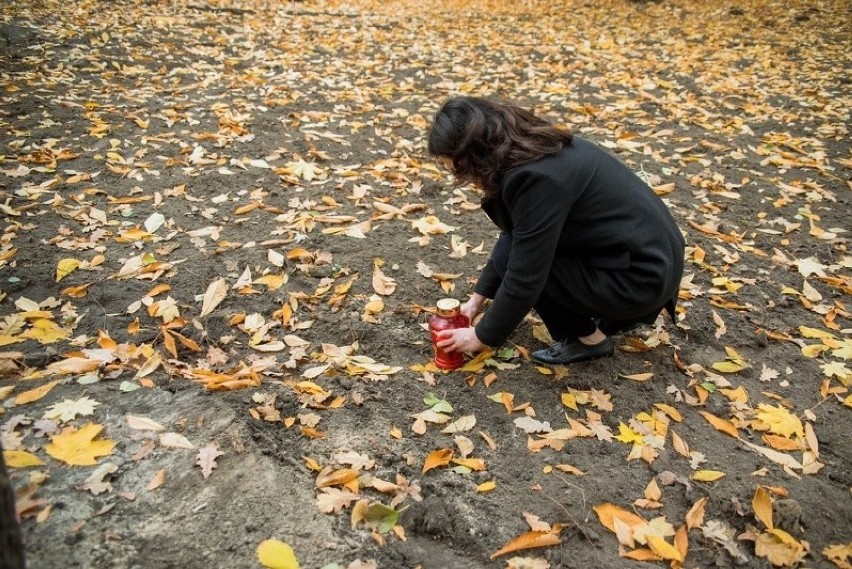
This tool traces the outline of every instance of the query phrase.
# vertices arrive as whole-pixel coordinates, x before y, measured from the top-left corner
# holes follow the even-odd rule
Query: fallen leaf
[[[767,529],[774,529],[773,520],[773,516],[772,501],[769,494],[763,486],[758,486],[752,501],[752,507],[758,520],[762,522]]]
[[[558,533],[539,531],[529,531],[513,539],[501,548],[490,555],[490,559],[494,559],[500,556],[517,551],[535,548],[551,546],[562,543]]]
[[[41,466],[45,464],[38,456],[26,451],[18,450],[3,450],[3,459],[7,467],[12,468],[23,468],[35,466]]]
[[[203,297],[202,304],[202,308],[199,317],[205,316],[209,314],[226,298],[228,291],[228,284],[224,279],[220,278],[212,282],[208,287]]]
[[[14,399],[14,403],[16,406],[31,403],[39,400],[42,398],[57,385],[61,382],[57,380],[19,394]]]
[[[78,429],[68,427],[60,433],[51,437],[51,442],[44,447],[47,454],[56,459],[73,466],[85,466],[97,464],[97,458],[111,454],[117,443],[108,439],[94,440],[103,429],[103,425],[89,423]]]
[[[452,458],[453,454],[453,450],[448,448],[434,450],[426,457],[422,471],[423,474],[430,470],[438,467],[447,466]]]
[[[212,473],[213,469],[217,467],[216,460],[219,457],[225,454],[218,450],[218,445],[214,442],[201,448],[196,458],[196,465],[200,466],[204,479],[208,478]]]

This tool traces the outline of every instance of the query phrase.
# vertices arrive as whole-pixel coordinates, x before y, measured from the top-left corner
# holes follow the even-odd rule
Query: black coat
[[[505,341],[536,303],[545,286],[555,284],[564,291],[566,302],[576,314],[615,320],[631,320],[659,310],[676,298],[683,270],[684,240],[672,216],[660,198],[637,176],[619,161],[591,142],[575,136],[573,141],[556,154],[516,168],[506,173],[501,180],[499,197],[483,200],[482,208],[502,231],[511,235],[512,245],[505,275],[501,278],[490,260],[483,270],[474,291],[494,300],[476,327],[477,336],[485,345],[498,346]]]

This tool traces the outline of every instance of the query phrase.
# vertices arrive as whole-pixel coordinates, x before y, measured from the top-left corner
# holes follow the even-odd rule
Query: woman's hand
[[[448,352],[477,352],[486,346],[477,338],[474,327],[467,327],[440,331],[437,333],[440,339],[437,343],[437,346]]]
[[[469,322],[472,323],[476,315],[479,314],[486,299],[483,295],[474,292],[470,297],[460,308],[460,313],[468,318]]]

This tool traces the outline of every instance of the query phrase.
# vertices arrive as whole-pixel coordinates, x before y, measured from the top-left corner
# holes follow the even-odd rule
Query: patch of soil
[[[852,450],[848,435],[849,254],[850,166],[848,136],[848,6],[836,0],[813,12],[808,3],[755,1],[735,4],[532,2],[510,8],[487,2],[445,3],[298,2],[102,3],[9,2],[0,12],[0,206],[5,228],[0,243],[0,337],[11,355],[0,358],[3,447],[33,452],[47,464],[10,472],[25,507],[23,524],[30,567],[257,567],[256,546],[270,537],[288,542],[307,569],[372,560],[381,568],[498,568],[514,555],[544,559],[553,567],[628,567],[614,535],[601,525],[593,508],[606,502],[679,526],[695,503],[707,497],[705,519],[733,528],[728,547],[691,529],[686,566],[770,566],[740,534],[761,526],[751,506],[757,486],[774,488],[776,525],[808,544],[808,566],[830,566],[824,548],[850,542]],[[667,320],[618,338],[615,357],[563,368],[537,367],[522,355],[543,345],[534,314],[512,335],[509,353],[474,371],[446,373],[423,371],[431,356],[423,309],[442,297],[468,295],[497,233],[477,208],[478,190],[454,187],[424,153],[427,122],[444,97],[457,93],[509,97],[607,147],[659,190],[687,235],[689,263],[677,325]],[[398,520],[403,532],[376,533],[352,518],[352,502],[327,515],[318,509],[315,467],[344,468],[340,455],[352,451],[374,462],[360,474],[410,488]],[[66,422],[77,427],[93,420],[118,447],[98,462],[117,466],[98,495],[81,488],[96,466],[67,466],[45,454],[47,439],[36,424],[54,404],[87,396],[99,403],[94,413]],[[527,415],[561,430],[599,414],[601,429],[615,435],[657,404],[672,406],[664,443],[651,460],[631,457],[632,445],[605,436],[571,438],[559,449],[529,450],[540,434],[526,434],[514,421]],[[417,435],[412,418],[432,395],[452,404],[452,420],[473,414],[477,425],[464,433],[487,469],[441,468],[421,472],[428,453],[460,444],[436,424]],[[747,445],[769,445],[753,421],[759,404],[782,406],[813,427],[819,448],[796,436],[783,454],[801,463],[809,456],[824,466],[812,473],[790,472]],[[48,365],[106,344],[103,333],[119,344],[150,347],[149,355],[104,366],[92,375],[45,376]],[[491,554],[529,529],[524,512],[561,527],[561,544],[490,559]],[[242,364],[258,369],[258,386],[234,391],[209,391],[189,379],[202,370],[230,373]],[[12,341],[34,321],[27,298],[69,332],[57,342]],[[250,316],[273,322],[286,304],[293,318],[269,330],[264,342],[289,341],[285,349],[260,353],[243,325]],[[315,377],[310,370],[334,361],[332,345],[398,369],[370,376],[338,362]],[[185,321],[175,358],[164,343],[164,318],[148,308],[169,298]],[[376,261],[396,285],[372,323],[366,316]],[[190,440],[193,449],[165,447],[156,433],[129,428],[126,416],[145,417]],[[225,278],[229,293],[211,314],[200,316],[208,284]],[[601,393],[613,406],[565,405],[562,396],[573,391]],[[214,442],[223,454],[207,478],[195,461],[199,450]],[[425,238],[411,223],[428,214],[455,228]],[[16,396],[51,379],[62,380],[43,399],[15,406]],[[733,348],[748,365],[736,373],[707,374]],[[255,280],[265,274],[287,277],[279,289],[258,283],[232,289],[247,268]],[[738,423],[740,441],[711,427],[699,410]],[[656,479],[663,507],[653,511],[632,506]],[[162,272],[120,275],[129,260],[139,256]],[[125,237],[159,211],[165,223],[147,236]],[[138,369],[155,350],[166,362],[153,373],[139,378]],[[69,257],[86,263],[57,283],[57,265]],[[361,497],[388,504],[394,495],[361,485]],[[726,473],[715,483],[692,480],[696,469]],[[447,277],[444,284],[419,272],[421,262]],[[674,450],[672,432],[688,444],[692,457]],[[760,23],[769,18],[795,28],[795,35]],[[307,394],[309,380],[328,396],[318,401]],[[338,231],[370,221],[362,236]],[[516,411],[508,412],[499,393],[511,394]],[[827,338],[814,358],[802,353]],[[571,475],[558,467],[569,464],[586,474]],[[89,284],[84,297],[66,289]],[[648,382],[624,378],[653,372]]]

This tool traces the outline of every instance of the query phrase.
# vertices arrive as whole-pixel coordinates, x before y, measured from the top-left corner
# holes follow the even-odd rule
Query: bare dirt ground
[[[388,2],[199,2],[5,2],[0,10],[0,347],[0,429],[32,568],[260,567],[256,548],[268,538],[289,543],[302,567],[461,568],[630,567],[648,563],[688,567],[849,566],[852,561],[852,445],[850,441],[850,170],[850,3],[842,1],[600,2]],[[608,148],[648,181],[670,206],[688,241],[688,261],[677,325],[668,320],[619,338],[615,357],[560,369],[537,366],[525,356],[545,340],[533,314],[503,349],[452,374],[431,369],[425,310],[443,296],[466,297],[497,233],[479,210],[477,189],[455,187],[424,153],[430,118],[444,97],[459,93],[510,98]]]

